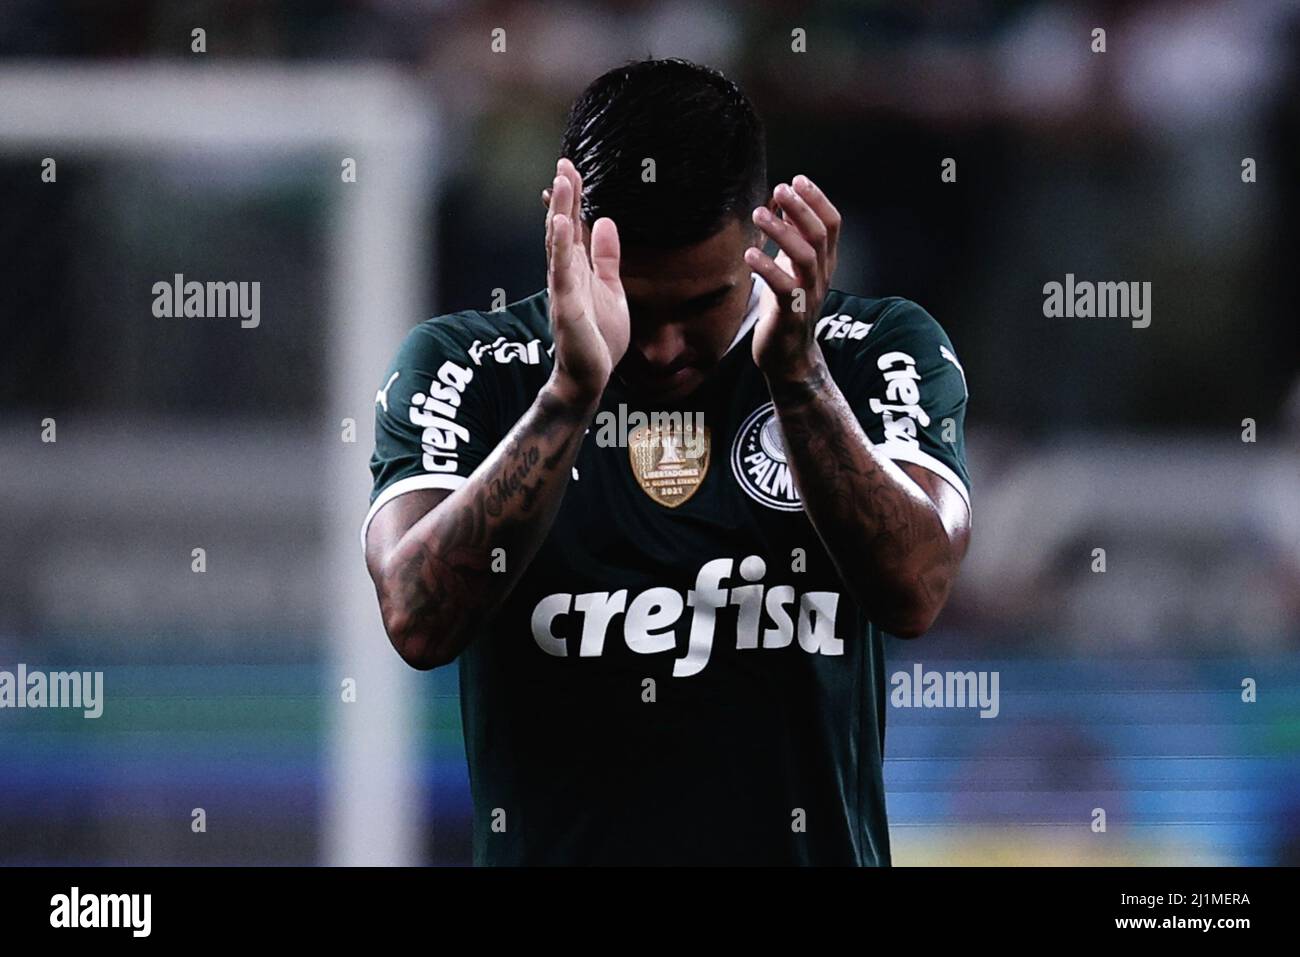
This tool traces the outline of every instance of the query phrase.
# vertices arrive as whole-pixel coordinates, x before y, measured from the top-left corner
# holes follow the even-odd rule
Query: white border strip
[[[400,495],[417,490],[440,489],[455,491],[467,481],[466,477],[450,473],[433,473],[412,476],[399,480],[384,488],[369,508],[362,525],[360,534],[363,553],[366,547],[366,537],[369,525],[381,507]]]

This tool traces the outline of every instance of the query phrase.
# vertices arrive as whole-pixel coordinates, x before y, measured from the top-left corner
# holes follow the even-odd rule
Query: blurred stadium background
[[[1297,864],[1300,860],[1300,372],[1295,328],[1300,152],[1300,7],[1292,3],[780,2],[467,3],[407,0],[213,2],[9,0],[0,6],[0,514],[0,666],[105,671],[105,714],[0,710],[0,864],[467,863],[469,808],[454,669],[419,675],[404,668],[381,632],[355,538],[366,505],[373,391],[403,331],[429,315],[527,295],[544,283],[538,191],[549,178],[569,100],[604,68],[646,55],[687,57],[723,68],[746,88],[767,121],[772,183],[806,171],[826,188],[847,219],[836,286],[918,300],[949,330],[971,385],[968,433],[975,488],[975,541],[956,595],[935,632],[915,643],[891,642],[891,668],[999,670],[1001,715],[890,709],[886,776],[896,864]],[[189,278],[262,282],[262,324],[153,318],[151,285],[178,272]],[[1153,322],[1043,318],[1042,285],[1065,277],[1153,283]],[[341,182],[342,157],[358,159],[358,183]],[[957,183],[940,183],[942,158],[958,160]],[[1089,52],[1092,28],[1106,29],[1107,53]],[[807,54],[791,53],[791,29],[807,30]],[[1258,681],[1258,703],[1241,703],[1242,679]],[[208,833],[191,833],[191,811],[206,809]],[[1107,809],[1107,833],[1089,829],[1094,807]],[[57,159],[57,183],[41,182],[43,158]],[[206,548],[208,571],[191,572],[193,547]],[[340,683],[356,678],[358,702],[341,702]],[[58,442],[40,442],[44,418],[56,419]],[[1243,158],[1257,161],[1258,182],[1242,183]],[[1090,571],[1096,547],[1107,549],[1107,573]],[[190,52],[194,28],[206,30],[206,53]],[[1244,418],[1257,421],[1258,442],[1241,441]],[[492,52],[493,29],[505,29],[506,52]]]

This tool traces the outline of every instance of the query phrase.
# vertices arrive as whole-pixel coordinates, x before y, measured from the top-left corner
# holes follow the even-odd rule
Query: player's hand
[[[815,339],[816,323],[834,271],[841,216],[822,191],[805,176],[799,175],[790,184],[778,184],[773,194],[781,215],[776,217],[765,206],[754,209],[753,220],[764,234],[775,241],[780,251],[774,261],[759,246],[746,249],[745,262],[763,277],[775,294],[776,304],[758,319],[753,338],[753,358],[768,380],[793,380],[803,378],[819,366],[821,358]]]
[[[565,387],[583,398],[598,398],[603,392],[613,370],[628,348],[630,333],[628,305],[619,274],[620,248],[617,228],[610,218],[601,218],[592,225],[590,257],[584,244],[581,226],[581,177],[569,159],[560,159],[548,199],[546,238],[551,329],[555,344],[556,372]]]

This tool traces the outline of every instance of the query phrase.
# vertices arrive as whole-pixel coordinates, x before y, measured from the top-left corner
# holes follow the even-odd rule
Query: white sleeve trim
[[[912,444],[907,442],[896,441],[883,443],[879,446],[886,456],[896,462],[906,462],[918,465],[934,473],[953,486],[963,499],[969,512],[971,511],[971,498],[965,482],[946,464]]]
[[[450,473],[434,473],[407,477],[387,486],[372,503],[365,517],[361,530],[361,546],[364,554],[368,528],[380,508],[396,497],[416,490],[440,489],[454,491],[467,481],[466,477]]]

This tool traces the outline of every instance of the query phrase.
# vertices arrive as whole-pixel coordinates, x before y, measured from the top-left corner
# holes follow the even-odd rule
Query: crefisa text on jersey
[[[467,442],[470,437],[468,430],[455,421],[464,391],[475,375],[471,368],[446,360],[438,370],[436,380],[431,381],[427,392],[416,392],[412,396],[408,412],[411,423],[422,429],[421,442],[423,467],[427,472],[450,473],[456,471],[458,460],[456,452],[458,442]]]
[[[669,587],[653,587],[639,593],[628,603],[628,590],[552,594],[538,601],[530,623],[536,644],[546,653],[558,657],[569,657],[569,638],[579,637],[578,657],[598,657],[604,653],[606,638],[615,615],[623,615],[623,639],[630,650],[645,655],[676,650],[676,626],[686,607],[692,608],[686,654],[674,662],[673,677],[687,677],[700,673],[710,660],[719,609],[737,607],[736,649],[786,648],[797,638],[799,647],[810,654],[843,655],[843,640],[835,636],[836,613],[840,596],[838,592],[810,591],[799,595],[792,585],[767,586],[760,582],[767,572],[766,561],[753,554],[739,562],[739,576],[746,583],[726,588],[722,583],[732,575],[735,562],[730,557],[707,561],[699,570],[694,588],[685,593]],[[562,628],[559,620],[572,614],[581,616],[581,628]]]

